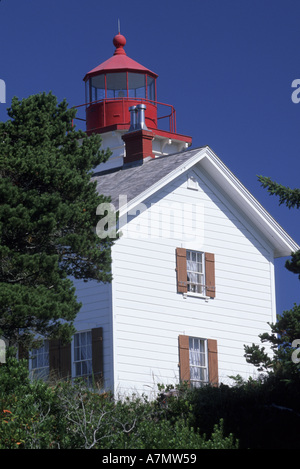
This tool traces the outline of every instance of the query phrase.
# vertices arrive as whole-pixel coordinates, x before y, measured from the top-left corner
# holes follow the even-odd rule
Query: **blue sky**
[[[300,212],[278,205],[278,199],[269,196],[256,179],[261,174],[292,188],[299,187],[300,157],[300,104],[292,101],[292,82],[300,77],[299,45],[300,41],[300,0],[152,0],[145,2],[134,0],[121,1],[85,0],[0,0],[0,41],[1,45],[0,78],[6,82],[6,104],[0,103],[0,120],[7,120],[7,110],[14,95],[21,98],[43,91],[52,91],[60,101],[65,97],[70,106],[81,104],[85,100],[83,77],[90,70],[111,56],[114,50],[112,39],[117,32],[118,18],[121,24],[121,32],[127,39],[126,49],[127,55],[158,74],[158,101],[174,105],[177,116],[177,132],[193,136],[193,147],[209,145],[213,150],[291,236],[300,244]],[[276,260],[277,307],[279,312],[289,309],[296,303],[300,303],[300,284],[296,275],[288,272],[284,267],[285,259]]]

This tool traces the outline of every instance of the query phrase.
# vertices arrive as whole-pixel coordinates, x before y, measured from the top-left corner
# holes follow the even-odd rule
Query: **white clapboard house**
[[[111,196],[112,208],[119,212],[119,228],[122,234],[112,248],[112,284],[76,281],[78,300],[84,304],[75,322],[77,332],[72,343],[64,348],[58,342],[48,343],[34,354],[31,364],[32,371],[56,370],[63,376],[76,377],[89,375],[101,378],[103,388],[118,393],[153,393],[159,384],[173,385],[186,380],[192,385],[231,383],[230,376],[237,375],[247,378],[255,373],[254,367],[246,363],[244,356],[244,344],[259,343],[258,335],[267,329],[267,322],[276,322],[274,258],[288,256],[299,247],[266,211],[208,146],[191,149],[191,138],[177,133],[174,107],[157,102],[156,89],[157,75],[128,57],[124,51],[126,39],[119,33],[114,39],[115,51],[113,56],[86,75],[86,131],[102,133],[103,147],[110,147],[112,155],[108,162],[96,168],[94,177],[99,193]],[[162,130],[160,117],[167,115],[168,129]],[[103,230],[99,222],[98,236],[108,235]],[[113,236],[113,225],[108,233]]]

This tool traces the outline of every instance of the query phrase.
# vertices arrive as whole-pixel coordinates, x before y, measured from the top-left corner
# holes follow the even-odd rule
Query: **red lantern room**
[[[86,121],[86,134],[100,133],[102,137],[102,147],[109,147],[112,152],[111,158],[105,165],[111,167],[116,167],[136,158],[157,157],[181,151],[191,145],[191,137],[178,134],[176,130],[176,116],[174,106],[158,102],[156,83],[158,75],[135,61],[128,57],[125,51],[126,40],[124,36],[119,33],[113,39],[115,50],[113,56],[93,69],[85,75],[86,97],[84,105],[76,106],[79,111],[85,109],[85,118],[76,117]],[[142,141],[137,146],[144,150],[136,152],[136,142],[132,133],[139,130],[138,139],[142,136]],[[136,155],[129,155],[131,143]],[[144,140],[149,141],[146,145],[147,152],[144,148]],[[151,154],[147,154],[151,145]],[[130,139],[126,136],[130,133]]]
[[[86,102],[90,104],[86,107],[86,128],[88,133],[93,132],[102,132],[112,126],[116,126],[120,128],[128,128],[130,123],[130,116],[129,107],[141,103],[146,103],[145,117],[146,125],[150,128],[157,128],[156,80],[157,75],[127,56],[124,47],[126,43],[125,37],[119,33],[113,38],[113,43],[116,48],[113,56],[103,63],[86,74],[84,80],[86,84]]]

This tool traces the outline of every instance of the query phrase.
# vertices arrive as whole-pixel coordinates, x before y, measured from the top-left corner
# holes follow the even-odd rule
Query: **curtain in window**
[[[203,270],[202,257],[202,253],[193,251],[187,251],[187,272],[188,290],[193,292],[202,293],[203,291]]]
[[[190,379],[192,383],[197,386],[202,383],[207,381],[206,353],[206,348],[204,340],[190,337],[189,342],[189,350],[190,372]]]

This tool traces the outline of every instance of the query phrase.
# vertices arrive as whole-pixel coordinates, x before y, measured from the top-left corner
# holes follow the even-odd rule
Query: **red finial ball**
[[[119,32],[113,39],[113,43],[116,48],[115,54],[125,54],[124,47],[126,44],[126,38],[122,35]]]

